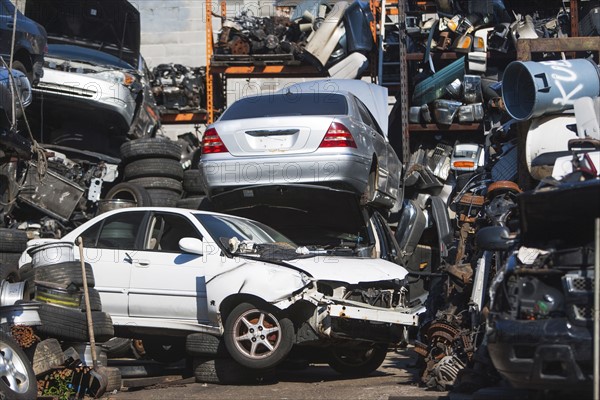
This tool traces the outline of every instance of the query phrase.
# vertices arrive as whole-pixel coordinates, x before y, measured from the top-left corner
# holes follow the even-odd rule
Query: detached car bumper
[[[499,319],[494,322],[488,334],[488,348],[490,356],[497,370],[516,388],[539,389],[574,389],[591,390],[593,381],[593,358],[592,343],[593,333],[591,328],[573,326],[566,318],[553,318],[553,319],[530,321],[519,321]]]

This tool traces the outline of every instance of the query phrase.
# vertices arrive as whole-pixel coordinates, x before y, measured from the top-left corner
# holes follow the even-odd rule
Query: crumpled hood
[[[26,0],[25,15],[44,26],[47,32],[49,44],[55,43],[70,44],[96,49],[113,55],[125,61],[133,67],[137,67],[140,55],[141,31],[140,12],[126,0]]]
[[[317,280],[336,281],[345,282],[351,284],[357,284],[361,282],[374,282],[398,279],[404,279],[408,272],[405,268],[394,263],[382,259],[372,258],[342,257],[334,256],[319,255],[314,258],[297,259],[289,261],[287,263],[309,274]]]

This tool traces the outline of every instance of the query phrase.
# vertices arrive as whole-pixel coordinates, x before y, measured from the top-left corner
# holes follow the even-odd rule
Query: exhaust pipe
[[[502,83],[502,95],[506,109],[512,118],[521,121],[549,113],[558,112],[572,108],[576,99],[583,97],[595,97],[600,95],[600,69],[595,62],[585,59],[576,59],[572,60],[563,60],[539,62],[528,62],[515,61],[509,64],[504,72]]]

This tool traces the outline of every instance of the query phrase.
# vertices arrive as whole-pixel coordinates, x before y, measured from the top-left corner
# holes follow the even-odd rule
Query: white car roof
[[[320,93],[333,93],[337,91],[343,91],[351,93],[361,100],[367,107],[376,119],[385,136],[388,137],[388,89],[378,85],[355,79],[324,79],[322,80],[314,80],[298,83],[288,86],[283,89],[278,91],[278,93],[284,93],[290,91],[294,93],[301,91],[305,91],[311,93],[319,92]]]

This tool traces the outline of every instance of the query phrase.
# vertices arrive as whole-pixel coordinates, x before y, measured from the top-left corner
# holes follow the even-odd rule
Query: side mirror
[[[180,249],[184,252],[189,253],[200,255],[203,255],[203,243],[200,239],[188,237],[180,239],[179,244]]]
[[[16,111],[17,117],[22,117],[22,109],[30,105],[32,101],[32,88],[25,74],[19,71],[15,70],[10,71],[5,68],[0,68],[0,108],[5,110],[10,115],[13,105],[13,91],[15,94],[14,102],[20,102],[22,106],[17,106]],[[11,85],[14,83],[15,90],[11,90]],[[11,79],[10,72],[12,72],[12,77]]]
[[[476,235],[475,240],[477,246],[485,250],[498,251],[508,250],[514,243],[514,239],[510,235],[508,228],[500,226],[490,226],[479,229]]]

